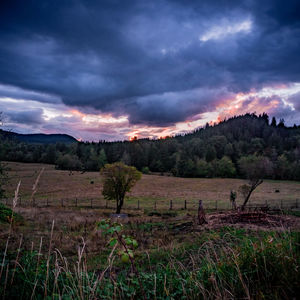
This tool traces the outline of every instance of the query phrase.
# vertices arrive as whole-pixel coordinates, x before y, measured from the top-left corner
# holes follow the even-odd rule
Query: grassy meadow
[[[293,215],[284,210],[272,215],[263,215],[261,219],[245,222],[233,221],[234,213],[229,210],[214,210],[216,203],[219,208],[229,208],[229,194],[231,189],[237,189],[245,181],[236,179],[190,179],[156,175],[144,175],[127,197],[124,211],[130,215],[120,226],[105,220],[105,227],[99,227],[99,221],[108,219],[115,208],[112,201],[106,209],[101,193],[101,178],[98,172],[74,172],[55,170],[54,166],[38,164],[6,163],[9,181],[6,187],[9,200],[8,206],[1,206],[0,225],[0,293],[3,299],[293,299],[298,294],[300,258],[300,223],[297,209],[293,209]],[[300,196],[300,186],[299,182],[265,181],[253,194],[252,203],[280,205],[282,203],[287,206]],[[199,199],[203,200],[207,213],[207,225],[198,225],[196,218],[196,204]],[[21,179],[19,194],[22,206],[17,203],[13,213],[10,209],[16,186]],[[32,207],[30,203],[33,185],[42,167],[43,169],[35,196],[36,207]],[[132,253],[132,259],[123,260],[125,251]],[[182,210],[184,200],[188,201],[188,210]],[[169,201],[173,200],[173,211],[169,210]],[[136,240],[138,247],[133,247],[132,239]],[[46,207],[46,199],[50,200],[50,205]],[[79,204],[75,208],[76,197]],[[64,207],[60,206],[64,198]],[[91,198],[94,206],[90,207]],[[140,209],[136,209],[139,201]]]
[[[9,181],[6,187],[7,195],[10,200],[13,198],[14,192],[19,180],[23,181],[20,188],[21,204],[25,205],[29,205],[32,192],[32,187],[40,171],[44,168],[35,197],[36,204],[39,206],[45,206],[47,201],[52,205],[61,205],[61,199],[64,200],[63,204],[67,206],[74,206],[76,197],[78,205],[86,206],[90,206],[90,199],[92,199],[92,204],[96,206],[105,206],[105,201],[101,193],[102,189],[101,177],[99,172],[92,172],[68,171],[56,170],[53,165],[16,163],[7,161],[6,165],[8,170]],[[229,198],[230,190],[237,190],[246,180],[215,178],[211,179],[199,178],[181,178],[168,176],[152,175],[144,175],[141,179],[127,196],[127,200],[125,204],[125,208],[137,208],[139,200],[140,204],[140,208],[153,209],[156,201],[156,208],[168,209],[170,204],[170,200],[172,200],[174,209],[181,209],[184,205],[186,199],[188,208],[196,209],[198,200],[202,199],[205,207],[210,208],[230,208],[230,203]],[[251,197],[250,204],[265,204],[266,202],[271,206],[278,206],[282,205],[287,207],[295,205],[296,199],[299,199],[299,208],[300,206],[300,182],[292,181],[278,181],[266,180],[262,185],[257,188]],[[242,199],[238,193],[237,203],[241,203]],[[109,203],[109,206],[114,206],[114,203]]]

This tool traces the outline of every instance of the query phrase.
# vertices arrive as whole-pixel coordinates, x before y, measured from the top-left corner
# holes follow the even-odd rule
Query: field
[[[73,171],[73,172],[57,170],[51,165],[33,164],[15,163],[7,162],[9,181],[6,188],[8,197],[11,200],[19,180],[21,180],[20,194],[22,205],[30,205],[30,201],[32,192],[32,187],[40,171],[44,169],[40,179],[37,192],[35,195],[35,201],[37,206],[46,206],[48,199],[48,204],[52,206],[60,206],[63,199],[63,205],[68,206],[75,206],[77,197],[77,204],[80,206],[90,206],[92,201],[92,205],[103,207],[107,204],[101,195],[102,189],[101,177],[99,172],[83,172]],[[230,208],[230,203],[229,198],[230,190],[236,190],[247,181],[236,179],[210,179],[180,178],[167,176],[153,175],[143,175],[142,179],[136,184],[131,193],[128,194],[128,198],[125,204],[125,208],[137,208],[139,200],[141,209],[153,209],[156,201],[156,209],[168,209],[172,199],[173,209],[180,209],[184,207],[184,202],[186,199],[188,208],[196,209],[198,200],[203,200],[205,208]],[[300,208],[300,182],[284,181],[274,181],[266,180],[253,194],[251,198],[251,204],[267,204],[273,206],[281,206],[286,207],[295,206],[298,198]],[[238,193],[237,203],[241,203],[241,197]],[[108,203],[109,206],[113,206],[113,203]]]
[[[274,214],[258,213],[250,220],[236,220],[237,214],[229,209],[229,194],[231,189],[237,190],[245,181],[237,179],[188,179],[154,175],[144,175],[128,196],[124,210],[129,216],[120,227],[107,220],[115,209],[113,202],[106,203],[101,194],[101,177],[99,173],[88,172],[84,173],[55,170],[54,166],[37,164],[7,163],[9,181],[6,187],[8,198],[7,204],[10,208],[17,184],[21,179],[20,192],[21,200],[14,209],[14,219],[6,207],[2,209],[0,233],[1,264],[0,269],[0,293],[3,299],[51,299],[251,299],[291,299],[296,296],[299,283],[299,259],[300,224],[296,199],[300,197],[300,186],[299,182],[265,181],[254,193],[251,202],[285,208]],[[203,200],[207,215],[208,224],[198,226],[196,205],[199,199]],[[35,197],[35,208],[31,202],[32,186],[43,168]],[[125,256],[127,250],[134,252],[132,260]],[[139,246],[135,249],[132,240],[136,240]],[[183,209],[185,199],[187,203],[187,210]],[[173,205],[170,211],[170,199]]]

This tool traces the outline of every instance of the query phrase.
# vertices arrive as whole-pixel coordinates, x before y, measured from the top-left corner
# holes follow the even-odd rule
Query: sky
[[[157,138],[189,132],[206,124],[217,122],[231,116],[247,113],[266,113],[277,118],[284,118],[287,125],[300,124],[300,0],[203,0],[199,1],[185,0],[131,0],[30,0],[26,1],[2,0],[0,4],[0,109],[4,116],[4,129],[22,133],[67,133],[80,140],[89,141],[106,140],[110,141],[131,139],[135,136],[139,138]]]

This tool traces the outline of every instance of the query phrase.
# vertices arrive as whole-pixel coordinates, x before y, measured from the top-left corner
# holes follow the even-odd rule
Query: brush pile
[[[254,211],[249,211],[245,212],[231,212],[227,213],[219,214],[219,216],[212,216],[211,220],[217,218],[218,218],[219,222],[225,224],[223,223],[232,224],[237,224],[242,223],[259,225],[263,226],[278,227],[287,227],[291,226],[293,222],[291,218],[283,215],[272,215],[264,212]]]

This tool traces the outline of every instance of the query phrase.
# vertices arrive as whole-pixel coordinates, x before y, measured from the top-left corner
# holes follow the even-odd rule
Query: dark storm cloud
[[[197,89],[179,92],[171,92],[154,95],[150,95],[138,98],[130,109],[131,112],[129,120],[133,124],[143,123],[143,120],[147,120],[148,125],[159,125],[157,126],[171,125],[177,122],[183,121],[196,113],[200,114],[208,111],[212,111],[220,101],[220,99],[224,100],[228,97],[232,96],[232,94],[222,89],[202,89]]]
[[[214,110],[215,106],[232,92],[244,92],[267,85],[296,82],[300,80],[300,6],[299,1],[256,1],[252,0],[238,1],[136,1],[41,1],[37,0],[25,3],[21,1],[2,1],[0,5],[0,84],[7,85],[39,94],[49,94],[49,100],[45,97],[35,98],[39,101],[51,101],[53,94],[54,99],[61,99],[65,104],[86,109],[92,108],[118,115],[128,114],[130,122],[134,124],[142,123],[154,125],[167,125],[184,120],[196,114]]]
[[[7,116],[8,120],[8,122],[13,123],[23,124],[36,125],[43,124],[45,121],[42,116],[43,112],[43,110],[41,109],[34,109],[36,110],[31,110],[18,112],[12,111],[5,111],[5,115]]]
[[[19,99],[34,100],[39,102],[52,103],[59,103],[60,99],[58,97],[49,95],[47,94],[39,93],[32,91],[25,90],[20,88],[11,86],[3,85],[0,84],[0,98],[2,97],[6,98]]]

